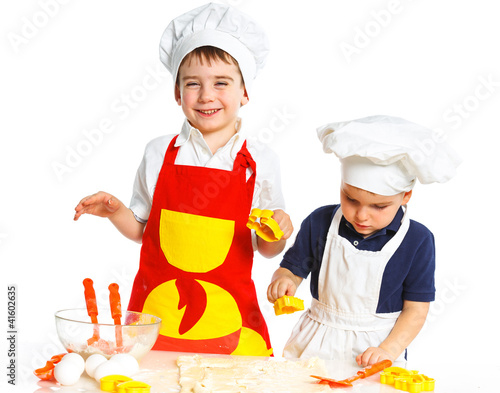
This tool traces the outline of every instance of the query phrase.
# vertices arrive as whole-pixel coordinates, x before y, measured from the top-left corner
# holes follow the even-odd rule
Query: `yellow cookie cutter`
[[[304,301],[296,297],[290,296],[285,295],[275,301],[274,305],[275,315],[289,314],[293,313],[297,311],[304,310]]]
[[[380,373],[380,382],[384,384],[394,385],[395,389],[406,391],[410,393],[419,393],[425,391],[433,391],[435,387],[435,380],[424,375],[415,370],[408,370],[398,367],[389,367]]]
[[[252,210],[247,223],[247,227],[256,231],[257,235],[269,242],[272,242],[280,240],[284,233],[283,233],[278,224],[275,220],[271,218],[274,213],[272,210],[253,208]],[[269,235],[263,231],[264,227],[270,228],[274,235]],[[257,222],[257,218],[259,218],[261,222]]]
[[[100,383],[101,381],[100,389],[107,392],[124,393],[149,393],[151,386],[143,382],[133,380],[132,378],[122,375],[109,375],[101,378]]]
[[[102,377],[100,380],[100,389],[107,392],[115,392],[116,390],[116,385],[117,385],[124,382],[131,381],[132,381],[132,378],[122,375],[107,375],[109,376]]]
[[[143,382],[137,381],[129,381],[117,385],[117,389],[116,392],[119,393],[149,393],[151,388],[151,386]]]

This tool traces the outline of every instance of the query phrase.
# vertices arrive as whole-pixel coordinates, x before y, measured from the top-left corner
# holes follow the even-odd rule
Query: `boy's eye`
[[[227,84],[229,83],[222,81],[218,81],[217,83],[216,81],[216,86],[217,86],[221,87],[229,85]]]
[[[387,206],[388,205],[383,205],[385,206],[375,206],[376,209],[381,210],[385,209]]]
[[[186,86],[189,87],[193,87],[198,86],[198,83],[196,82],[190,82],[186,83]]]

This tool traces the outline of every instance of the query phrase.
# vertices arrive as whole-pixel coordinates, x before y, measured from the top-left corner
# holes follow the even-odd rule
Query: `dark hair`
[[[195,57],[202,65],[206,61],[209,65],[218,60],[222,61],[227,64],[233,64],[237,66],[241,76],[242,84],[244,84],[243,76],[239,67],[237,60],[225,51],[219,48],[212,46],[203,46],[196,48],[185,56],[179,66],[179,70],[182,65],[186,63],[189,65]],[[178,87],[179,81],[179,74],[177,74],[176,84]]]

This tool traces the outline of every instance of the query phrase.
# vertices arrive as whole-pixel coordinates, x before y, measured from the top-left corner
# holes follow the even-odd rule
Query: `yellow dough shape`
[[[207,297],[207,303],[206,308],[202,316],[195,326],[181,336],[179,333],[179,328],[185,312],[187,311],[185,307],[178,309],[178,307],[180,297],[174,279],[161,284],[151,291],[146,300],[143,307],[143,313],[155,315],[162,319],[162,323],[160,334],[174,338],[181,338],[193,340],[199,340],[217,338],[225,336],[235,332],[242,327],[242,318],[237,304],[231,294],[220,287],[214,284],[200,280],[196,280],[205,290]],[[217,324],[213,323],[217,320]]]
[[[275,220],[271,218],[274,213],[272,210],[263,210],[256,208],[252,209],[252,210],[247,223],[247,227],[256,231],[256,234],[268,242],[272,242],[280,240],[284,233],[280,228],[278,224]],[[271,229],[274,235],[269,235],[262,230],[266,227]],[[258,223],[257,221],[258,217],[260,219]]]
[[[172,265],[187,272],[205,273],[214,269],[223,264],[232,244],[234,233],[235,221],[202,216],[162,209],[159,228],[160,244],[167,261]]]
[[[304,301],[296,297],[290,296],[285,295],[275,301],[274,305],[275,315],[290,314],[299,311],[304,310]]]

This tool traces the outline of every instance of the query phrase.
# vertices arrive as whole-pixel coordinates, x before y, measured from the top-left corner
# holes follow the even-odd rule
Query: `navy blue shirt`
[[[423,225],[411,219],[409,229],[402,242],[387,264],[383,275],[377,309],[376,313],[387,313],[401,311],[404,300],[426,302],[435,300],[434,272],[435,268],[435,247],[433,234]],[[318,300],[318,279],[328,232],[335,213],[340,205],[329,205],[317,209],[308,216],[302,223],[294,244],[285,254],[280,266],[286,268],[296,275],[306,279],[311,273],[311,295]],[[401,207],[392,222],[386,227],[366,238],[356,232],[350,223],[342,217],[339,227],[339,235],[347,239],[358,249],[370,251],[380,251],[399,229],[404,212]]]

